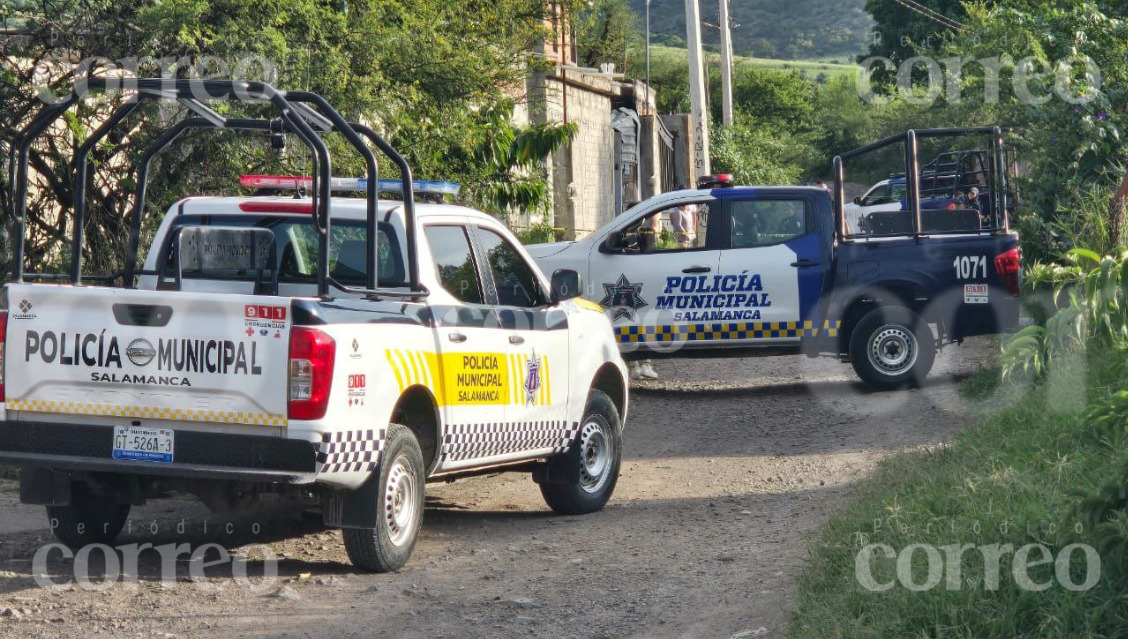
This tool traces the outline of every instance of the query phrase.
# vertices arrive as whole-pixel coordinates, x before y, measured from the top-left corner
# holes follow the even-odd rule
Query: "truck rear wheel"
[[[113,496],[94,494],[85,482],[73,482],[71,492],[71,504],[66,506],[47,506],[46,510],[53,533],[60,542],[72,548],[78,548],[91,544],[111,544],[119,535],[127,520],[131,508],[129,504],[120,504]]]
[[[375,529],[343,529],[343,536],[348,557],[357,568],[372,572],[391,572],[401,569],[411,556],[422,523],[425,494],[425,472],[423,456],[415,435],[405,426],[391,425],[378,469],[379,481],[377,493],[377,525]]]
[[[587,407],[576,438],[563,460],[567,473],[578,479],[561,483],[540,483],[540,489],[545,500],[555,513],[566,515],[588,514],[602,509],[609,500],[616,486],[621,464],[621,421],[615,405],[605,393],[594,389],[589,396]]]
[[[881,389],[893,389],[922,383],[930,371],[935,360],[935,342],[930,328],[923,318],[908,309],[901,307],[879,307],[864,315],[851,332],[849,346],[851,362],[856,373],[866,384]]]

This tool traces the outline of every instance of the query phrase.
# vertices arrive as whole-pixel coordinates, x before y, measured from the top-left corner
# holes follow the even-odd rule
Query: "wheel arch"
[[[854,328],[864,316],[875,308],[891,306],[902,306],[920,315],[929,303],[927,291],[917,283],[905,281],[890,281],[878,286],[865,287],[856,291],[849,297],[849,301],[842,306],[841,318],[842,324],[838,336],[838,353],[848,353],[850,341]]]
[[[605,362],[596,372],[589,387],[590,390],[598,390],[604,393],[609,397],[619,413],[620,421],[625,425],[628,407],[627,383],[620,369],[612,362]]]
[[[403,425],[410,429],[417,439],[424,458],[424,462],[428,475],[433,472],[439,461],[442,436],[441,432],[442,424],[438,404],[431,390],[422,385],[415,385],[406,389],[399,398],[391,414],[390,422]]]

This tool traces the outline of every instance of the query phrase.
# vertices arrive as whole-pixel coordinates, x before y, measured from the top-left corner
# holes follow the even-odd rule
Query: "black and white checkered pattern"
[[[580,423],[561,421],[535,421],[529,422],[454,425],[447,428],[440,453],[442,462],[459,461],[551,448],[557,453],[565,452],[578,431]]]
[[[370,430],[347,431],[323,434],[318,453],[317,460],[321,467],[318,473],[362,472],[370,472],[378,468],[379,456],[385,439],[386,429],[368,429]]]

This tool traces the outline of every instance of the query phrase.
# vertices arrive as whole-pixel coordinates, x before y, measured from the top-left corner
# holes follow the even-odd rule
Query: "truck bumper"
[[[175,457],[173,463],[161,463],[113,459],[113,426],[81,425],[47,422],[18,421],[0,423],[0,463],[29,468],[46,468],[68,471],[81,471],[275,483],[306,484],[315,481],[317,447],[311,442],[273,437],[209,433],[179,430],[175,434]]]

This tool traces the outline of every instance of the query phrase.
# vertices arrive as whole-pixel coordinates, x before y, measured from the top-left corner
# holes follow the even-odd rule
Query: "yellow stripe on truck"
[[[286,426],[288,422],[287,416],[264,413],[200,410],[143,406],[124,406],[105,404],[42,400],[17,399],[13,398],[6,401],[7,410],[95,416],[128,417],[133,418],[257,425],[268,426]]]
[[[527,357],[520,354],[483,352],[438,354],[428,351],[389,349],[386,353],[387,360],[393,371],[401,392],[412,385],[422,384],[433,390],[439,405],[491,405],[524,404],[526,400],[524,386],[528,363]],[[551,391],[547,356],[539,355],[541,362],[541,385],[534,396],[535,403],[546,405],[551,403]]]

